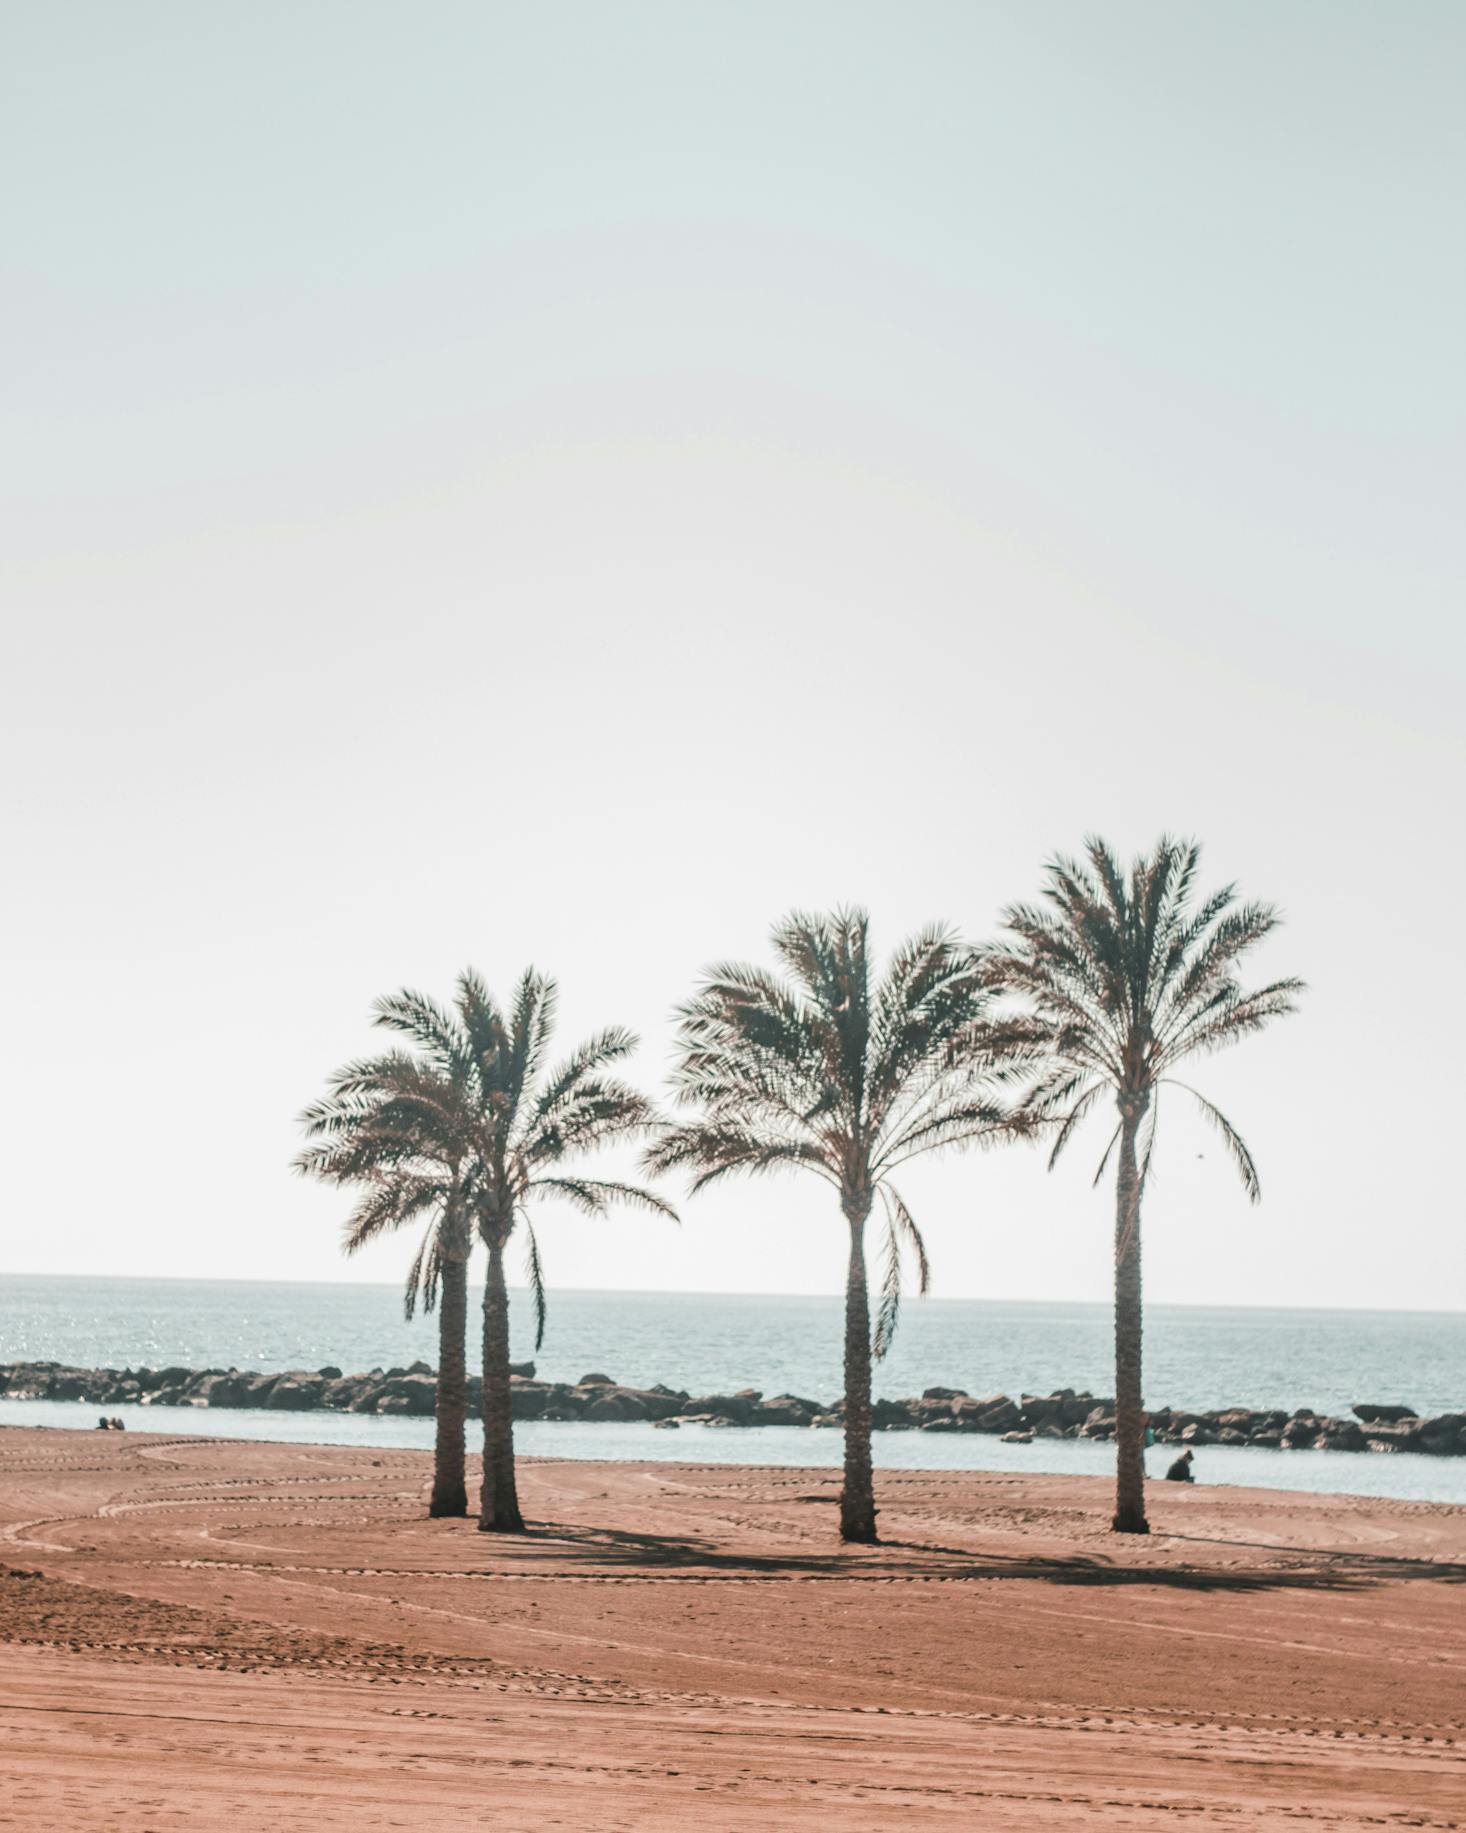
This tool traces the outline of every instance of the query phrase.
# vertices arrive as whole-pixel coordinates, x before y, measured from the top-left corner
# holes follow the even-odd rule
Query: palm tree
[[[1059,857],[1046,868],[1042,904],[1011,906],[1003,918],[1010,937],[986,953],[986,974],[993,988],[1020,995],[1028,1005],[1033,1042],[1045,1044],[1052,1060],[1028,1094],[1027,1111],[1056,1128],[1049,1164],[1053,1166],[1084,1116],[1107,1093],[1113,1094],[1119,1117],[1094,1178],[1097,1185],[1118,1146],[1114,1251],[1117,1478],[1114,1530],[1145,1533],[1140,1211],[1155,1139],[1159,1090],[1172,1085],[1189,1095],[1220,1134],[1253,1202],[1261,1197],[1257,1170],[1246,1144],[1226,1117],[1204,1096],[1169,1073],[1187,1057],[1224,1048],[1295,1008],[1302,981],[1284,978],[1248,992],[1235,975],[1240,958],[1274,931],[1281,919],[1273,905],[1238,902],[1230,884],[1198,901],[1194,895],[1200,847],[1162,837],[1149,856],[1135,859],[1127,877],[1109,845],[1095,837],[1086,842],[1087,865]]]
[[[612,1141],[644,1135],[656,1124],[654,1108],[640,1093],[605,1072],[635,1049],[636,1037],[622,1028],[609,1028],[590,1038],[555,1069],[545,1068],[557,1000],[556,983],[530,970],[520,979],[508,1015],[503,1014],[477,976],[465,973],[460,982],[459,1008],[473,1066],[473,1149],[464,1167],[464,1199],[489,1256],[483,1315],[483,1477],[479,1526],[485,1532],[523,1532],[515,1479],[509,1357],[509,1310],[503,1256],[516,1226],[523,1223],[528,1278],[535,1312],[537,1349],[543,1338],[546,1307],[542,1265],[528,1210],[537,1199],[559,1197],[596,1218],[620,1201],[676,1220],[676,1211],[657,1194],[635,1184],[591,1178],[560,1168],[569,1160]]]
[[[848,1235],[844,1353],[845,1437],[840,1532],[845,1541],[875,1542],[876,1520],[871,1463],[871,1365],[888,1347],[897,1321],[904,1247],[915,1257],[920,1291],[928,1289],[928,1263],[922,1238],[891,1177],[901,1165],[936,1148],[990,1144],[1029,1127],[996,1099],[992,1084],[1011,1067],[1003,1038],[988,1022],[990,1000],[975,955],[937,927],[922,931],[898,950],[883,979],[873,986],[867,950],[868,917],[859,909],[826,916],[793,914],[773,931],[773,945],[790,978],[738,963],[715,966],[679,1013],[677,1088],[679,1104],[700,1109],[697,1117],[663,1130],[645,1156],[653,1171],[691,1171],[693,1194],[730,1175],[802,1167],[830,1185],[838,1196]],[[884,1276],[872,1339],[865,1246],[866,1224],[878,1198],[886,1219]]]
[[[426,1217],[429,1223],[406,1280],[404,1310],[410,1322],[420,1301],[426,1311],[439,1310],[439,1347],[435,1405],[435,1457],[430,1516],[464,1516],[468,1513],[465,1471],[467,1276],[472,1241],[464,1174],[473,1152],[472,1061],[463,1024],[423,995],[405,991],[376,1003],[374,1023],[409,1036],[418,1053],[396,1050],[348,1064],[331,1078],[328,1095],[301,1116],[311,1143],[295,1160],[299,1172],[361,1191],[344,1229],[343,1246],[352,1254],[380,1235]]]

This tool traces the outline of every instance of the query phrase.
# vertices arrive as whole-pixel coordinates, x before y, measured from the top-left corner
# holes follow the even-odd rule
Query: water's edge
[[[837,1470],[842,1462],[843,1432],[772,1426],[726,1431],[691,1423],[674,1432],[643,1424],[535,1421],[515,1425],[515,1447],[519,1455],[548,1459]],[[1197,1452],[1196,1471],[1200,1484],[1382,1500],[1407,1508],[1419,1505],[1466,1507],[1466,1459],[1397,1456],[1351,1457],[1335,1454],[1298,1457],[1287,1451],[1217,1445]],[[307,1446],[317,1444],[351,1447],[371,1456],[398,1449],[431,1453],[435,1428],[431,1419],[327,1412],[300,1413],[159,1406],[145,1407],[133,1403],[114,1408],[131,1432],[181,1439],[220,1438]],[[879,1470],[978,1471],[1002,1474],[1113,1477],[1114,1451],[1108,1443],[1080,1438],[1014,1443],[989,1435],[881,1431],[873,1437],[874,1462]],[[95,1431],[97,1411],[81,1401],[14,1401],[0,1398],[0,1428],[58,1428]],[[1147,1454],[1149,1473],[1159,1479],[1174,1453],[1158,1445]]]

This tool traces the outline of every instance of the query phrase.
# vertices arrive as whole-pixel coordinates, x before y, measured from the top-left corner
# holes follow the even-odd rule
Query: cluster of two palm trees
[[[679,1016],[676,1094],[691,1117],[661,1126],[646,1099],[605,1072],[634,1045],[627,1032],[604,1032],[553,1073],[543,1069],[553,1005],[552,984],[527,974],[506,1021],[475,976],[464,976],[453,1017],[415,994],[379,1003],[378,1022],[404,1033],[419,1047],[347,1066],[306,1118],[313,1140],[301,1168],[363,1191],[346,1233],[349,1249],[414,1217],[431,1216],[430,1230],[408,1284],[408,1304],[442,1295],[436,1513],[463,1513],[463,1346],[467,1256],[476,1234],[489,1249],[484,1336],[485,1473],[480,1526],[513,1532],[522,1526],[514,1487],[504,1246],[536,1194],[557,1194],[597,1214],[618,1199],[673,1213],[651,1190],[557,1172],[563,1159],[613,1139],[653,1133],[644,1161],[652,1172],[688,1172],[694,1194],[727,1176],[803,1167],[833,1188],[848,1229],[842,1538],[863,1543],[877,1538],[871,1459],[871,1368],[895,1330],[904,1256],[915,1260],[921,1290],[927,1287],[926,1249],[892,1177],[916,1156],[1053,1131],[1052,1164],[1086,1113],[1108,1092],[1119,1114],[1099,1175],[1118,1149],[1116,1227],[1117,1530],[1144,1531],[1139,1213],[1154,1138],[1158,1091],[1183,1056],[1223,1046],[1291,1008],[1294,980],[1246,991],[1235,975],[1237,960],[1277,924],[1270,907],[1237,904],[1231,887],[1195,904],[1196,847],[1163,841],[1125,875],[1107,846],[1091,841],[1085,867],[1061,860],[1049,867],[1043,904],[1010,908],[1003,942],[975,949],[932,929],[902,946],[879,981],[873,975],[864,913],[789,918],[773,936],[784,975],[737,963],[713,968]],[[885,1230],[884,1265],[873,1330],[865,1240],[877,1204]],[[1229,1145],[1255,1198],[1256,1169],[1232,1126],[1197,1094]],[[532,1231],[528,1236],[530,1285],[543,1331],[543,1289]]]
[[[462,974],[451,1012],[422,994],[406,992],[378,1001],[374,1020],[412,1044],[350,1063],[332,1077],[328,1093],[302,1116],[311,1143],[296,1161],[301,1171],[360,1191],[343,1237],[351,1253],[386,1231],[427,1218],[426,1232],[406,1284],[408,1318],[420,1301],[440,1312],[433,1516],[462,1516],[468,1512],[465,1476],[467,1269],[476,1243],[487,1249],[482,1338],[484,1452],[479,1525],[487,1531],[522,1532],[514,1469],[505,1252],[517,1226],[523,1226],[538,1349],[545,1321],[544,1281],[529,1208],[539,1197],[558,1197],[599,1216],[615,1201],[630,1201],[671,1217],[675,1212],[654,1191],[565,1172],[562,1165],[595,1145],[646,1132],[655,1118],[648,1100],[612,1073],[637,1040],[620,1028],[600,1032],[554,1069],[546,1067],[557,999],[554,983],[530,971],[522,977],[506,1014],[474,972]]]

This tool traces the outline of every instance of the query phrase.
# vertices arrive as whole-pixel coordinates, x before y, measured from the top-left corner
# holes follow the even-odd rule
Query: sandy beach
[[[0,1431],[0,1828],[87,1829],[577,1829],[796,1828],[827,1812],[845,1829],[933,1826],[1011,1828],[1460,1826],[1466,1817],[1466,1510],[1424,1504],[1154,1485],[1152,1537],[1120,1540],[1106,1532],[1109,1485],[1081,1479],[962,1473],[886,1473],[880,1480],[882,1547],[844,1551],[836,1544],[834,1472],[530,1461],[521,1480],[533,1535],[506,1541],[423,1517],[424,1453],[14,1429]]]

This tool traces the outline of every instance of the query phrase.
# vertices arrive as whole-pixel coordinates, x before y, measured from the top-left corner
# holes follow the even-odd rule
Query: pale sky
[[[3,1090],[7,1140],[0,1269],[395,1280],[415,1243],[340,1260],[341,1196],[291,1177],[297,1114],[337,1063],[371,1045],[371,999],[406,983],[443,995],[466,962],[503,990],[530,960],[562,980],[564,1045],[610,1021],[640,1030],[639,1081],[665,1076],[672,1008],[710,959],[765,955],[768,926],[791,906],[869,905],[882,948],[933,917],[978,936],[1091,828],[1129,852],[1169,828],[1203,839],[1207,877],[1280,902],[1289,922],[1257,969],[1307,977],[1305,1013],[1195,1072],[1254,1146],[1265,1200],[1251,1209],[1213,1137],[1170,1106],[1146,1213],[1147,1295],[1173,1301],[1466,1308],[1462,1183],[1462,493],[1466,478],[1466,12],[1458,4],[892,3],[184,3],[58,3],[9,9],[0,72],[4,372]],[[929,1164],[905,1182],[945,1296],[1107,1298],[1110,1197],[1088,1188],[1107,1128],[1097,1121],[1053,1177],[1031,1151]],[[822,1184],[792,1177],[689,1203],[681,1226],[546,1213],[540,1237],[555,1286],[836,1292],[843,1230]]]

